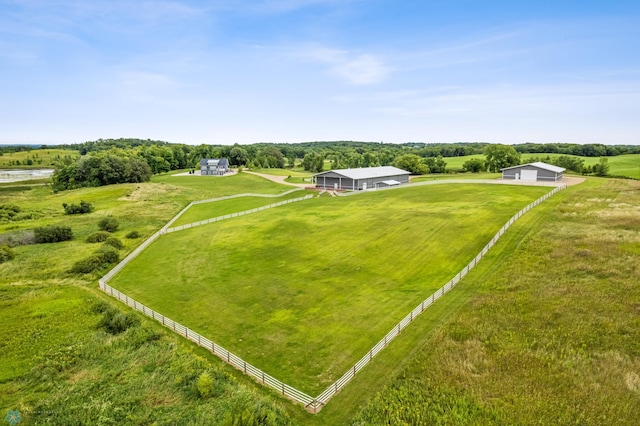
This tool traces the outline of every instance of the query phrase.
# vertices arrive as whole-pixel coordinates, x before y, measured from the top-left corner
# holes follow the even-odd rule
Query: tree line
[[[561,162],[560,166],[579,173],[594,172],[569,155],[604,157],[632,153],[640,153],[640,146],[591,144],[582,145],[561,143],[541,144],[498,145],[481,142],[464,142],[449,144],[413,142],[398,144],[378,142],[335,141],[331,142],[277,143],[259,143],[248,145],[187,145],[147,139],[120,138],[116,139],[102,139],[69,145],[45,146],[41,148],[76,149],[82,155],[76,162],[68,161],[57,169],[53,179],[53,186],[55,191],[87,186],[97,186],[118,183],[147,182],[152,174],[168,172],[172,170],[197,168],[201,158],[228,158],[231,166],[240,166],[252,168],[292,168],[297,165],[310,172],[318,172],[323,169],[325,161],[329,161],[332,169],[367,167],[394,165],[416,174],[441,173],[448,171],[476,172],[486,170],[493,171],[519,163],[520,153],[560,154],[559,158],[550,156],[547,162]],[[471,155],[485,154],[487,160],[475,159],[469,160],[461,170],[447,170],[446,158]],[[34,146],[2,146],[0,151],[34,150]]]

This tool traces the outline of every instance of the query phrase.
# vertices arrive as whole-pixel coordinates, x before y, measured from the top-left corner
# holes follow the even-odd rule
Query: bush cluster
[[[104,243],[105,245],[110,246],[118,250],[120,250],[124,247],[123,244],[118,238],[114,237],[109,237]]]
[[[140,237],[140,235],[138,231],[134,230],[132,231],[130,231],[126,236],[127,239],[135,239]]]
[[[71,269],[71,272],[78,273],[87,274],[108,265],[119,261],[119,255],[118,250],[110,246],[104,245],[90,256],[75,263]]]
[[[34,235],[36,243],[51,243],[64,241],[71,240],[73,237],[72,231],[70,227],[61,225],[49,225],[51,226],[39,227],[34,229]]]
[[[0,264],[8,261],[13,259],[15,257],[15,253],[13,251],[10,247],[6,245],[2,245],[1,247],[0,245]]]
[[[98,324],[98,328],[102,328],[109,333],[115,335],[123,332],[132,327],[136,327],[141,323],[137,315],[133,313],[128,313],[126,314],[113,307],[105,302],[100,302],[93,306],[92,311],[96,313],[101,313],[103,316]]]
[[[20,207],[14,204],[0,204],[0,222],[17,221],[23,220],[36,219],[42,216],[41,212],[31,211],[25,211]]]
[[[13,220],[14,217],[21,211],[20,207],[14,204],[1,204],[0,207],[0,220]]]
[[[98,225],[101,230],[113,233],[114,232],[118,229],[119,225],[119,224],[118,220],[112,217],[105,217],[99,221]]]
[[[91,243],[104,242],[110,237],[110,233],[109,233],[105,231],[96,231],[91,234],[87,237],[86,242]]]
[[[94,206],[90,203],[85,201],[81,201],[79,205],[77,204],[70,204],[64,203],[62,204],[65,212],[65,214],[71,215],[74,214],[85,214],[94,211]]]

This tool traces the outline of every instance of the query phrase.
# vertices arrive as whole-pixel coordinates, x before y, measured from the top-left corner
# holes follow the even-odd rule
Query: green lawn
[[[210,338],[267,372],[307,393],[318,393],[340,376],[419,302],[445,283],[476,255],[498,229],[517,211],[546,192],[549,188],[478,185],[444,185],[436,187],[411,187],[344,198],[316,199],[163,236],[113,279],[111,285],[150,307]]]
[[[174,222],[172,226],[178,226],[225,215],[227,214],[249,210],[255,208],[272,204],[291,199],[300,198],[310,193],[309,191],[301,190],[275,198],[255,197],[240,197],[231,199],[193,205],[178,219]]]

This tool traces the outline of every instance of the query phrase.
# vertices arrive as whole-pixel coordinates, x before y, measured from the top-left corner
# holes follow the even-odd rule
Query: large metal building
[[[360,168],[332,170],[315,174],[313,177],[317,187],[340,190],[360,190],[375,189],[403,184],[409,181],[410,172],[391,166]]]
[[[563,177],[564,168],[541,162],[535,162],[533,163],[525,164],[501,169],[502,173],[502,179],[529,181],[557,181],[562,179]]]

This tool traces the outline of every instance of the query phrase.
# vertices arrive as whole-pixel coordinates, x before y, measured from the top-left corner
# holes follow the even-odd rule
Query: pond
[[[54,174],[54,169],[0,169],[0,183],[7,183],[24,181],[38,179],[44,179],[49,178]]]

